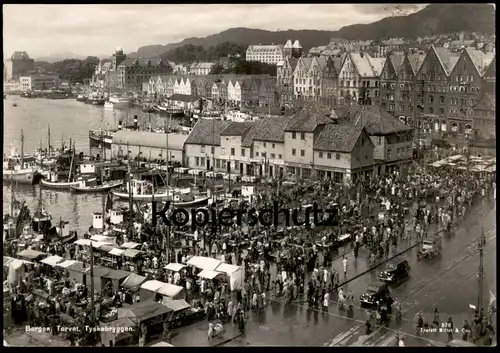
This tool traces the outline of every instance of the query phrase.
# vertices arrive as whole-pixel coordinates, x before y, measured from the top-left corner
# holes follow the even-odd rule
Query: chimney
[[[138,130],[138,116],[136,115],[134,115],[134,130]]]

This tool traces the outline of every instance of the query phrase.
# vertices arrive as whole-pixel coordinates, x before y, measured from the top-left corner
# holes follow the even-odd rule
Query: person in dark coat
[[[245,324],[243,312],[240,312],[238,324],[239,331],[242,333],[244,332],[245,328]]]

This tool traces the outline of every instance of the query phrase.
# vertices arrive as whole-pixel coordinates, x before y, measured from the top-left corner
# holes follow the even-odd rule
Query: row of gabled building
[[[378,107],[355,107],[338,114],[334,110],[313,106],[308,106],[297,111],[291,116],[271,117],[252,122],[237,122],[199,119],[186,139],[170,138],[170,160],[179,162],[186,167],[203,171],[217,171],[242,176],[246,175],[262,177],[282,177],[299,179],[320,178],[329,178],[339,183],[354,181],[358,178],[392,171],[407,165],[412,159],[412,146],[413,130]],[[114,153],[127,147],[133,157],[139,153],[143,156],[165,156],[165,138],[159,134],[131,131],[118,131],[114,137],[113,148]]]
[[[350,52],[341,57],[302,57],[298,59],[288,58],[277,64],[277,91],[282,103],[290,103],[295,100],[303,100],[325,104],[331,107],[340,104],[372,105],[381,107],[405,122],[413,124],[417,117],[432,120],[425,123],[424,129],[443,132],[472,133],[473,108],[485,93],[494,94],[496,78],[494,53],[467,48],[457,53],[444,48],[431,46],[428,51],[393,52],[382,58],[373,57],[363,52]]]
[[[232,75],[218,75],[198,76],[186,75],[182,76],[178,75],[164,75],[151,77],[149,81],[144,84],[143,90],[149,95],[158,98],[168,98],[175,94],[199,96],[216,101],[225,102],[236,105],[248,104],[261,105],[273,105],[277,104],[278,100],[275,87],[275,79],[267,75]]]

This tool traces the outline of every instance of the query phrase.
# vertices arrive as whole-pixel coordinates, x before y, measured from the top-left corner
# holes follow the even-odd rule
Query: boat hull
[[[4,182],[8,182],[11,180],[15,182],[15,183],[24,184],[30,184],[30,186],[33,182],[34,176],[36,172],[30,170],[30,171],[15,173],[16,172],[12,173],[9,171],[5,171],[4,169],[3,174],[3,180]]]
[[[41,186],[48,189],[63,190],[70,190],[72,186],[79,186],[81,182],[53,182],[47,181],[42,179],[40,182]]]
[[[188,208],[189,207],[202,206],[207,204],[209,199],[209,197],[201,197],[203,198],[196,199],[192,201],[186,202],[177,202],[179,201],[174,202],[174,205],[178,207]]]
[[[152,194],[144,195],[133,195],[132,198],[133,201],[140,201],[149,202],[153,201],[153,199],[156,201],[170,201],[172,197],[168,194],[166,193],[162,193],[164,194],[156,194],[153,196]],[[125,199],[128,200],[130,196],[128,192],[124,192],[116,191],[112,190],[111,193],[115,196],[121,199]]]
[[[78,193],[95,193],[106,192],[114,188],[121,186],[124,183],[120,181],[116,182],[110,183],[106,185],[94,186],[82,186],[84,187],[78,186],[71,186],[71,191]]]

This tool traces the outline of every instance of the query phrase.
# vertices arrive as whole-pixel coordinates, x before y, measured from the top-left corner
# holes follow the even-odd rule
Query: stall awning
[[[110,246],[108,245],[112,245],[112,244],[105,242],[99,242],[95,241],[97,242],[92,241],[91,243],[93,248],[98,249],[103,246],[105,245]]]
[[[29,261],[18,259],[14,259],[9,263],[9,267],[15,270],[19,269],[22,265],[27,264],[32,264],[34,263]]]
[[[131,273],[125,280],[122,284],[122,286],[128,289],[131,289],[139,287],[146,281],[146,277],[138,275],[134,273]]]
[[[150,346],[151,347],[174,347],[174,346],[166,342],[162,341],[157,343],[156,343]]]
[[[121,248],[128,249],[134,249],[142,246],[142,244],[134,242],[126,242],[128,243],[123,243],[121,246]]]
[[[169,297],[173,298],[180,293],[183,289],[183,287],[167,283],[164,284],[164,285],[159,288],[159,289],[155,291],[159,294]]]
[[[131,258],[134,258],[143,253],[142,251],[133,249],[127,249],[123,252],[123,256]]]
[[[84,264],[81,262],[78,261],[68,267],[68,270],[77,272],[82,273],[86,273],[90,271],[90,265],[86,263],[84,268]]]
[[[169,264],[165,266],[165,269],[176,272],[178,272],[184,268],[186,267],[186,265],[178,263],[169,263]]]
[[[89,239],[92,241],[101,242],[110,244],[114,244],[115,242],[115,238],[107,236],[101,235],[94,235]]]
[[[230,275],[239,270],[242,267],[230,264],[222,263],[215,269],[218,272],[222,272],[228,275]]]
[[[157,290],[167,283],[165,283],[157,280],[149,280],[151,281],[144,282],[140,287],[141,289],[148,290],[153,292],[157,292]]]
[[[185,300],[181,299],[182,300],[174,300],[170,301],[165,304],[167,307],[171,309],[175,312],[180,311],[185,309],[190,308],[190,306]]]
[[[103,245],[101,245],[98,249],[98,250],[109,253],[112,249],[115,249],[117,245],[113,245],[105,244]]]
[[[115,280],[120,280],[128,277],[131,273],[127,271],[111,269],[107,274],[103,275],[104,278],[107,278]]]
[[[110,252],[109,250],[109,254],[113,255],[120,256],[125,252],[125,249],[113,248]]]
[[[66,260],[66,261],[56,264],[57,267],[65,268],[65,269],[70,267],[79,261],[73,260]]]
[[[43,257],[47,255],[46,253],[38,251],[31,249],[26,249],[16,254],[20,257],[22,257],[31,260],[35,260],[41,257]]]
[[[209,279],[213,279],[219,275],[223,274],[220,272],[209,270],[202,270],[198,275],[199,277]]]
[[[162,304],[158,303],[154,301],[144,301],[128,306],[125,308],[118,308],[118,319],[124,318],[128,318],[135,319],[140,322],[162,315],[163,315],[173,311]]]
[[[193,256],[187,263],[189,265],[194,266],[203,270],[208,270],[212,271],[214,270],[220,265],[221,261],[213,258],[197,256]]]
[[[79,239],[75,241],[74,244],[79,245],[86,246],[90,246],[91,242],[91,240],[89,239]]]
[[[56,266],[56,264],[63,262],[65,259],[59,256],[55,255],[54,256],[50,256],[40,261],[42,263],[52,266]]]
[[[12,261],[15,259],[7,256],[4,256],[3,259],[3,265],[7,265]]]

